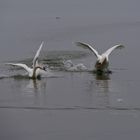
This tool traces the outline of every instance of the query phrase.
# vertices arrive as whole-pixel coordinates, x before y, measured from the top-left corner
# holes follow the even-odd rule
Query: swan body
[[[88,44],[80,42],[79,42],[74,43],[78,46],[83,47],[83,48],[88,49],[92,52],[93,52],[93,53],[97,58],[97,62],[96,60],[95,67],[96,71],[102,71],[100,72],[106,71],[104,72],[109,72],[108,68],[109,64],[109,56],[113,51],[114,50],[119,48],[123,48],[124,46],[120,44],[118,45],[116,45],[110,48],[106,51],[100,55],[93,47]]]
[[[43,45],[43,42],[42,42],[39,48],[36,53],[35,58],[34,56],[32,68],[28,67],[26,64],[18,63],[7,63],[5,64],[16,66],[21,67],[27,71],[29,78],[36,79],[36,78],[40,78],[41,77],[41,73],[44,71],[46,71],[45,67],[44,67],[40,65],[39,65],[38,61],[39,55]]]

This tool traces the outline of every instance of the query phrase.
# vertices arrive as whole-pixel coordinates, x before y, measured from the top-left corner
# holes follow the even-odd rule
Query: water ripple
[[[56,110],[61,111],[76,110],[93,110],[98,111],[96,110],[100,111],[98,110],[109,111],[107,110],[112,111],[116,111],[114,110],[119,111],[140,111],[140,107],[109,107],[111,106],[107,107],[84,107],[80,106],[66,107],[48,107],[32,106],[0,106],[0,109],[18,109],[23,110],[21,109],[32,110],[44,110],[48,111],[46,110],[58,111]]]

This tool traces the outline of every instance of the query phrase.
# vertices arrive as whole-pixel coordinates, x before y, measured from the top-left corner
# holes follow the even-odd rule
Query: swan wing
[[[38,66],[38,58],[40,54],[42,47],[44,43],[43,41],[41,44],[42,45],[40,45],[38,50],[37,51],[35,56],[33,60],[33,66],[34,68],[37,64]]]
[[[76,45],[86,49],[88,49],[94,53],[97,58],[100,58],[100,56],[96,50],[91,46],[88,44],[80,42],[75,42]]]
[[[31,70],[31,68],[29,68],[26,64],[18,63],[4,63],[6,64],[14,66],[18,66],[24,68],[29,74]]]
[[[111,54],[113,50],[118,49],[124,48],[124,46],[120,44],[118,45],[116,45],[114,46],[109,49],[104,53],[103,54],[107,57]]]

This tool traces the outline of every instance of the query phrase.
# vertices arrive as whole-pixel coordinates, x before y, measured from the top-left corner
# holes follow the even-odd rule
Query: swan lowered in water
[[[44,68],[46,67],[39,65],[38,60],[39,55],[41,50],[44,43],[42,42],[39,48],[36,53],[35,58],[34,56],[32,68],[28,67],[26,64],[18,63],[5,63],[9,65],[18,66],[23,68],[27,71],[29,78],[30,78],[34,79],[39,78],[41,77],[41,73],[47,70]]]
[[[82,47],[86,49],[88,49],[94,53],[94,54],[97,58],[97,60],[95,66],[95,71],[98,72],[112,72],[110,71],[109,70],[108,68],[109,64],[109,56],[112,52],[114,50],[119,48],[123,48],[124,46],[120,44],[118,45],[116,45],[110,48],[106,51],[100,55],[93,47],[88,44],[80,42],[78,42],[74,43],[78,46]]]

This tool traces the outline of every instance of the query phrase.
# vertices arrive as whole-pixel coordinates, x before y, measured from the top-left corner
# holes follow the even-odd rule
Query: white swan
[[[95,66],[96,71],[100,71],[104,72],[102,71],[109,72],[108,68],[109,64],[109,56],[112,52],[114,50],[119,48],[123,48],[124,46],[120,44],[118,45],[116,45],[110,48],[106,51],[100,55],[93,47],[88,44],[80,42],[78,42],[74,43],[78,46],[88,49],[94,53],[94,54],[97,58],[97,60]]]
[[[30,78],[34,79],[39,78],[41,77],[41,73],[44,71],[46,71],[45,67],[44,67],[40,65],[39,66],[38,59],[39,55],[41,50],[44,43],[42,42],[39,48],[36,53],[35,58],[34,56],[32,68],[28,67],[26,64],[18,63],[5,63],[9,65],[18,66],[23,68],[27,71],[29,78]]]

